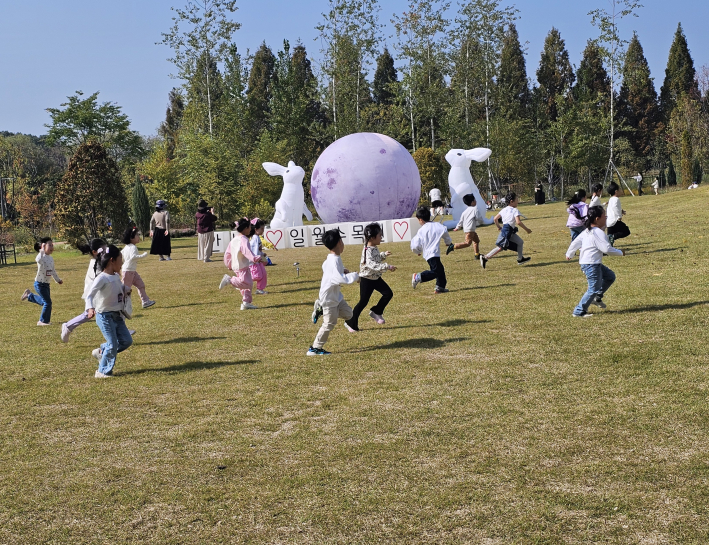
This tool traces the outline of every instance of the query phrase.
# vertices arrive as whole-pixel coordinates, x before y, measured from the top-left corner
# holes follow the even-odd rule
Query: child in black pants
[[[393,292],[382,278],[383,272],[397,270],[394,266],[384,263],[385,259],[391,254],[387,251],[380,254],[378,246],[382,241],[383,230],[379,223],[373,223],[366,226],[364,230],[365,243],[360,264],[360,300],[354,308],[352,318],[344,322],[350,331],[359,331],[358,322],[359,317],[368,304],[372,294],[375,290],[381,294],[380,300],[370,311],[369,316],[378,324],[384,324],[383,312],[393,296]]]
[[[425,206],[419,208],[416,213],[416,217],[421,226],[418,232],[411,240],[411,247],[412,251],[424,257],[428,262],[430,270],[419,273],[414,273],[412,279],[412,286],[414,290],[419,283],[436,280],[435,294],[448,293],[445,271],[440,259],[440,242],[442,238],[450,251],[454,250],[454,246],[445,226],[439,223],[430,222],[431,217],[429,209]]]

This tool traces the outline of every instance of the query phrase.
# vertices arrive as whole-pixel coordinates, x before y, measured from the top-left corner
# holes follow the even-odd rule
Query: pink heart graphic
[[[394,222],[394,230],[398,237],[399,237],[401,241],[409,229],[409,225],[408,222]],[[403,233],[399,233],[397,226],[405,226]]]
[[[274,247],[278,247],[277,246],[280,242],[283,236],[283,232],[281,231],[267,231],[265,235],[265,237]],[[271,241],[270,235],[274,235],[274,239],[277,233],[278,237],[276,241],[272,240]]]

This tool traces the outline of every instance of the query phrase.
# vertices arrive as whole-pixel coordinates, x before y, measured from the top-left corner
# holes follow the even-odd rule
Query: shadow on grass
[[[290,293],[306,291],[313,291],[318,289],[317,282],[314,282],[315,285],[308,287],[303,287],[294,289],[274,291],[273,293],[280,293],[278,294],[286,293]]]
[[[501,284],[490,286],[477,286],[462,288],[458,288],[453,291],[481,290],[479,289],[491,289],[505,287],[511,287],[516,286],[516,284],[510,283],[503,283],[505,284]]]
[[[34,262],[21,262],[19,263],[14,263],[0,264],[0,269],[6,268],[16,268],[28,266],[33,266],[37,264]]]
[[[157,308],[167,309],[187,307],[194,306],[212,305],[225,304],[225,302],[223,301],[216,302],[212,301],[213,302],[207,302],[203,301],[198,303],[189,303],[180,305],[166,306],[160,306]]]
[[[687,303],[682,303],[655,305],[649,305],[641,307],[636,307],[627,309],[607,311],[603,314],[623,314],[647,312],[667,310],[679,310],[691,308],[704,305],[709,305],[709,300],[699,301]]]
[[[384,327],[381,329],[403,329],[408,328],[431,327],[457,327],[462,326],[468,324],[475,324],[490,323],[490,320],[485,319],[481,320],[472,320],[458,319],[450,320],[438,323],[414,325],[408,325],[396,326]]]
[[[242,361],[220,362],[202,362],[196,361],[190,362],[186,362],[182,364],[164,367],[146,368],[121,372],[116,374],[117,376],[128,375],[138,375],[146,373],[164,372],[168,373],[173,372],[185,372],[197,370],[205,370],[229,366],[253,364],[258,362],[258,360],[244,360]]]
[[[433,338],[414,338],[405,340],[393,342],[388,344],[383,344],[351,351],[354,353],[391,349],[393,350],[410,348],[423,349],[436,349],[444,347],[447,344],[469,340],[465,338],[437,339]]]
[[[638,252],[638,254],[636,255],[645,254],[657,253],[666,252],[670,252],[677,251],[684,248],[677,247],[675,248],[665,248],[654,250],[646,251],[648,250]]]
[[[542,267],[559,264],[559,263],[563,263],[561,261],[558,261],[554,262],[547,262],[528,264],[524,265],[525,268]]]
[[[155,341],[143,343],[138,343],[141,345],[151,345],[174,344],[191,343],[204,341],[215,340],[220,340],[228,338],[226,337],[180,337],[163,341]]]
[[[261,308],[265,309],[286,308],[284,307],[306,306],[312,307],[314,303],[310,302],[303,302],[299,303],[288,303],[275,305],[263,306]]]

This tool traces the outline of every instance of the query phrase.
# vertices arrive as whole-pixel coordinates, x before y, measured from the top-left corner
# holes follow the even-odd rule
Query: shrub
[[[195,229],[187,228],[183,228],[181,229],[171,229],[170,234],[171,238],[183,238],[195,236],[196,232]]]

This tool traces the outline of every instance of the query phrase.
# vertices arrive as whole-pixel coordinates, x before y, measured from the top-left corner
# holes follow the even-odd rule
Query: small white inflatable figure
[[[270,224],[272,229],[285,228],[303,225],[302,216],[305,215],[310,222],[314,218],[306,206],[302,182],[305,172],[291,160],[286,167],[270,162],[261,163],[270,176],[283,176],[284,186],[280,199],[275,204],[275,214]]]
[[[476,203],[480,216],[486,219],[484,224],[488,225],[493,222],[493,218],[486,218],[487,207],[486,202],[482,197],[470,173],[470,167],[471,161],[482,162],[486,161],[492,153],[491,149],[483,148],[475,148],[470,150],[452,149],[444,156],[451,167],[448,178],[451,200],[450,208],[453,219],[442,223],[450,229],[454,229],[466,207],[462,200],[465,195],[472,193],[475,197]]]

